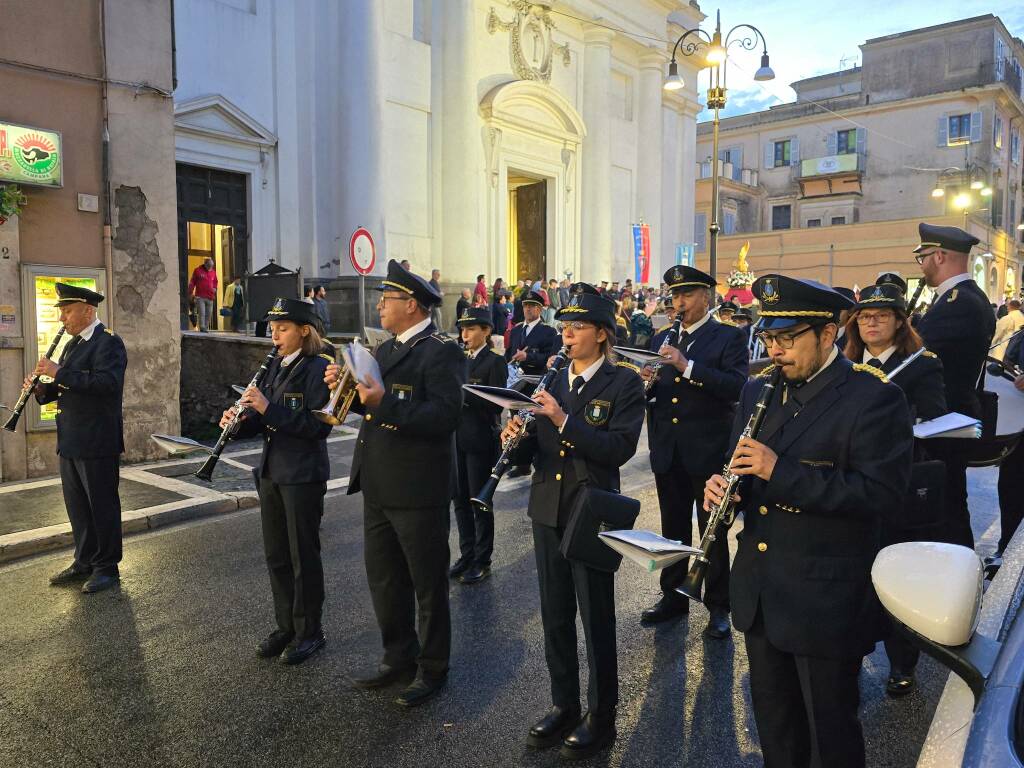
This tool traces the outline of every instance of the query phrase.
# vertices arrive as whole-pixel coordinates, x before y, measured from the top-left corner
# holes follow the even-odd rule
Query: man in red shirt
[[[485,283],[485,276],[481,274],[477,276],[477,281],[474,292],[474,300],[478,297],[482,298],[483,305],[488,304],[488,298],[487,287]]]
[[[192,274],[188,288],[190,296],[194,298],[197,311],[199,332],[207,332],[209,323],[213,317],[218,285],[218,281],[212,258],[207,257],[201,266],[197,267]]]

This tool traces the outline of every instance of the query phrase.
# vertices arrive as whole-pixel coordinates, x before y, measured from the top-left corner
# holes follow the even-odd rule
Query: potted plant
[[[27,198],[16,185],[12,184],[0,185],[0,225],[3,225],[10,217],[21,214],[23,208],[28,202]]]

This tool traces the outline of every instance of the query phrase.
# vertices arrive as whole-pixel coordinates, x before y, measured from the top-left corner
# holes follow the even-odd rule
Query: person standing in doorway
[[[238,333],[245,331],[245,304],[244,291],[240,277],[236,276],[225,290],[223,298],[223,308],[228,310],[226,316],[230,318],[231,331]]]
[[[208,332],[210,322],[213,317],[218,287],[218,281],[214,261],[211,257],[207,257],[200,266],[194,270],[189,283],[188,290],[190,295],[194,300],[197,310],[198,328],[200,332]]]

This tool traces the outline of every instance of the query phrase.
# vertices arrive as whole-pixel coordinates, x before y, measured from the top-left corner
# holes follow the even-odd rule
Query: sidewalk
[[[119,489],[122,506],[122,530],[126,535],[198,518],[229,513],[258,506],[252,473],[262,451],[261,440],[254,439],[235,443],[222,454],[211,483],[207,483],[192,476],[207,457],[201,454],[121,467]],[[58,476],[0,484],[0,563],[74,545]],[[358,419],[350,419],[350,423],[336,427],[327,441],[333,475],[345,474],[328,481],[328,491],[347,488],[353,441],[357,433]]]

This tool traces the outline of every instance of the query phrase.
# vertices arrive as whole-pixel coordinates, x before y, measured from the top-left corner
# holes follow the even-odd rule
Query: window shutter
[[[795,166],[800,164],[799,139],[794,137],[790,139],[790,143],[791,165]]]
[[[736,147],[731,150],[734,165],[733,174],[733,179],[736,181],[741,181],[742,177],[743,163],[743,151],[742,147]]]
[[[971,112],[971,132],[970,139],[971,143],[980,142],[982,135],[982,111]]]
[[[859,126],[856,130],[856,151],[858,155],[863,155],[866,147],[866,129]]]
[[[948,146],[948,117],[944,115],[938,119],[938,133],[937,146],[942,147]]]
[[[694,238],[695,236],[696,251],[701,252],[706,251],[707,226],[706,213],[697,213],[695,215]]]
[[[831,131],[826,138],[826,156],[833,156],[837,154],[838,150],[838,133],[835,131]]]
[[[770,141],[765,144],[764,151],[763,164],[764,168],[769,170],[774,168],[774,141]]]

